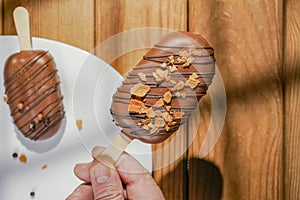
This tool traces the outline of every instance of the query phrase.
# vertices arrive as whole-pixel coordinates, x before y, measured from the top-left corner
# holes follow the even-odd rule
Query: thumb
[[[95,164],[91,167],[90,172],[91,182],[93,191],[94,199],[95,200],[117,199],[124,199],[123,193],[123,189],[121,181],[119,176],[115,168],[111,164],[100,162],[95,162]]]

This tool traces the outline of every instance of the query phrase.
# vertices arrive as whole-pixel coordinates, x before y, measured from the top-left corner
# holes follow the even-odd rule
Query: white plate
[[[58,42],[50,40],[38,38],[33,38],[33,48],[47,50],[53,55],[58,68],[64,100],[66,115],[66,126],[62,137],[52,141],[50,140],[43,143],[47,148],[40,151],[34,147],[35,143],[26,143],[16,136],[7,104],[0,98],[0,126],[1,130],[0,149],[0,200],[21,200],[31,199],[30,194],[31,190],[35,192],[35,200],[65,199],[80,182],[73,174],[73,168],[76,163],[91,161],[90,152],[95,145],[107,146],[111,141],[118,134],[119,130],[112,121],[109,110],[111,101],[112,94],[122,79],[121,75],[103,61],[87,52],[71,46]],[[0,94],[4,97],[3,74],[4,63],[8,56],[15,52],[19,51],[18,40],[16,36],[0,36],[0,84]],[[133,141],[126,150],[135,157],[150,171],[152,171],[152,167],[151,146],[137,141]],[[25,154],[27,158],[27,163],[21,163],[18,159],[14,159],[12,155],[15,151],[18,155]],[[79,132],[75,122],[78,118],[83,121],[83,129]],[[43,165],[47,165],[47,169],[42,169]]]

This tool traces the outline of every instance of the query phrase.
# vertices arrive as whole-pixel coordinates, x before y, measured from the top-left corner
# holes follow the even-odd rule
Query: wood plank
[[[3,0],[0,0],[0,35],[4,34],[3,33],[3,14],[4,16],[3,9]]]
[[[4,27],[4,34],[8,35],[11,34],[16,34],[12,16],[14,8],[20,5],[28,9],[30,14],[31,26],[31,32],[32,36],[51,39],[59,41],[90,51],[94,48],[94,0],[80,0],[75,3],[72,1],[57,0],[47,1],[42,0],[28,1],[24,1],[18,0],[14,1],[8,0],[4,0],[4,7],[5,11],[4,20],[5,20]]]
[[[158,31],[156,35],[149,27],[155,27],[176,30],[186,30],[187,24],[187,17],[186,13],[187,7],[187,0],[163,0],[165,1],[155,0],[151,1],[145,0],[109,0],[96,0],[96,45],[95,54],[109,63],[119,72],[124,75],[138,62],[149,48],[151,43],[160,39],[159,35],[164,34],[164,30]],[[166,199],[184,199],[185,189],[185,183],[177,180],[186,178],[185,163],[184,159],[186,155],[174,156],[179,151],[185,152],[186,146],[185,137],[186,133],[184,129],[183,131],[177,133],[181,138],[175,141],[171,139],[161,144],[155,145],[153,147],[154,156],[153,157],[155,170],[153,173],[154,177],[163,191]],[[121,38],[113,38],[116,34],[127,35],[129,30],[129,37]],[[112,40],[110,45],[102,45],[109,40]],[[142,34],[139,30],[146,30]],[[173,141],[172,145],[167,144]]]
[[[190,0],[190,8],[189,23],[190,30],[202,34],[208,39],[215,49],[218,66],[225,84],[227,99],[227,114],[224,128],[221,137],[211,153],[204,158],[199,158],[199,153],[203,138],[206,133],[210,119],[210,105],[209,98],[203,100],[200,107],[201,111],[201,123],[199,127],[193,127],[199,132],[189,150],[190,174],[205,174],[206,180],[191,178],[189,182],[190,188],[190,199],[218,199],[218,195],[222,195],[222,199],[283,199],[283,169],[282,151],[283,123],[282,66],[282,0],[272,1],[253,1],[249,0],[243,1],[236,0],[230,1]],[[215,187],[216,182],[222,191]]]
[[[300,139],[299,135],[300,129],[300,80],[300,34],[300,2],[296,0],[286,1],[285,16],[285,52],[284,56],[285,82],[285,127],[286,127],[284,140],[285,156],[285,199],[289,200],[296,199],[300,199],[300,191],[299,187],[300,181],[300,147],[299,143]]]
[[[137,1],[133,0],[111,0],[108,2],[104,0],[96,0],[96,44],[99,45],[104,41],[119,33],[123,33],[135,29],[145,29],[152,27],[162,28],[176,30],[186,30],[186,0],[181,0],[177,1],[167,0],[163,1],[157,0],[150,1],[146,0],[141,0]],[[142,55],[148,50],[142,49],[136,49],[134,45],[132,50],[123,56],[114,61],[113,65],[122,75],[129,71],[142,57]],[[142,45],[148,41],[138,36],[136,32],[132,32],[131,41],[116,41],[114,48],[109,49],[108,54],[118,55],[124,48],[122,46],[124,42],[127,45],[133,43],[138,43]],[[105,60],[109,55],[103,54],[106,52],[101,52],[101,55],[96,49],[96,54]],[[153,36],[148,34],[144,36],[152,40]]]

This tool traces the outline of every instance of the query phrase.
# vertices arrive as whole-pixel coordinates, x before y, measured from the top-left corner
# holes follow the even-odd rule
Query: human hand
[[[102,161],[94,161],[87,163],[77,164],[74,169],[75,175],[85,183],[79,185],[67,199],[68,200],[91,200],[120,199],[128,199],[159,200],[164,199],[163,194],[148,171],[136,160],[131,156],[125,153],[123,153],[115,166],[109,163]],[[103,148],[99,147],[95,147],[92,152],[94,158],[102,152]]]

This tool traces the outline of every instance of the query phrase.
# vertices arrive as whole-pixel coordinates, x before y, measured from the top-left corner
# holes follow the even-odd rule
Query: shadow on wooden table
[[[164,188],[164,191],[169,191],[169,196],[165,196],[167,200],[172,199],[172,200],[177,199],[182,200],[180,199],[189,200],[220,200],[222,195],[223,184],[223,180],[220,172],[218,168],[212,163],[202,159],[195,158],[191,158],[188,164],[185,159],[180,162],[174,170],[165,175],[158,184],[161,186],[166,186],[166,182],[171,179],[175,181],[174,179],[181,181],[180,177],[178,177],[178,172],[182,171],[182,167],[187,167],[185,168],[189,170],[184,170],[185,172],[182,177],[183,181],[182,188],[174,188],[174,186],[169,185],[169,188]],[[170,191],[170,189],[173,190],[175,191]]]
[[[212,163],[202,159],[195,158],[191,158],[189,161],[189,199],[194,200],[198,199],[205,200],[220,200],[222,195],[223,182],[221,174],[218,168],[213,164]]]

